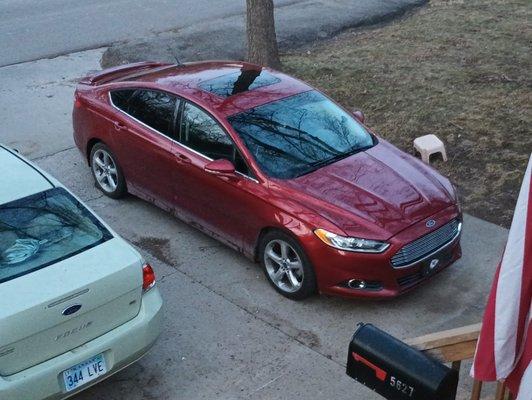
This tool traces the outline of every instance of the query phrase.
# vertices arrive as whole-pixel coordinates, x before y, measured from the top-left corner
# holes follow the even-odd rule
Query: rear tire
[[[108,197],[116,199],[123,197],[127,193],[127,189],[125,179],[122,170],[119,165],[115,156],[108,146],[101,142],[94,145],[91,150],[90,159],[91,172],[95,180],[96,186]]]
[[[291,236],[281,231],[270,231],[263,235],[259,244],[259,259],[266,277],[275,290],[282,295],[290,299],[297,300],[301,300],[315,294],[317,290],[316,279],[314,270],[300,244]]]

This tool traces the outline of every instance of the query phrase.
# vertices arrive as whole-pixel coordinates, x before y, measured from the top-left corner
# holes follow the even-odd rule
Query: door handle
[[[127,129],[126,125],[122,124],[124,123],[118,122],[114,122],[114,126],[115,130],[117,130],[118,131]]]
[[[178,153],[177,152],[176,157],[179,162],[188,164],[192,162],[191,161],[190,158],[183,154]]]

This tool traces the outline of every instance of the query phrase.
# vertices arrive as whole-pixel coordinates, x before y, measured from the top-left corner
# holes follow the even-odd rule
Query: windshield
[[[54,188],[0,206],[0,283],[7,281],[57,262],[102,243],[112,237],[109,231],[82,205],[63,188]]]
[[[260,167],[265,173],[274,178],[288,179],[303,175],[323,166],[373,146],[373,137],[349,114],[326,97],[316,91],[309,91],[251,109],[228,118],[230,123],[245,143]]]

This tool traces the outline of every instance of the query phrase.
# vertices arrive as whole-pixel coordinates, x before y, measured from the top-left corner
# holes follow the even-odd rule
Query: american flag
[[[532,155],[531,155],[519,195],[504,253],[495,275],[485,313],[471,373],[474,378],[481,381],[505,380],[505,384],[517,400],[532,400],[532,310],[531,306],[532,286],[532,189],[531,183]]]

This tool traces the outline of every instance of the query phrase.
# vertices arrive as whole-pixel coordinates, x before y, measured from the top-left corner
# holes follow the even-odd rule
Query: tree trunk
[[[246,28],[247,32],[248,54],[248,61],[250,62],[275,68],[280,68],[280,62],[275,30],[274,15],[274,7],[273,0],[246,0],[247,8],[247,21]]]

